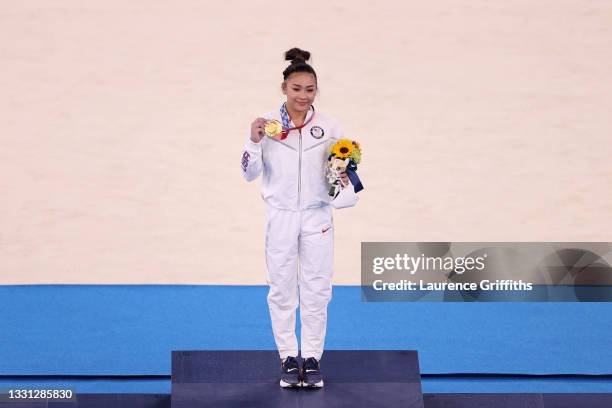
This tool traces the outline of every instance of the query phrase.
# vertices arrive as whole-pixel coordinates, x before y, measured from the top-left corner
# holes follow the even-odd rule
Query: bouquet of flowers
[[[329,196],[336,197],[342,188],[340,178],[340,174],[346,172],[349,179],[353,185],[355,193],[364,189],[356,173],[357,167],[361,160],[361,149],[358,142],[347,139],[341,139],[331,146],[328,159],[327,179],[330,185]]]

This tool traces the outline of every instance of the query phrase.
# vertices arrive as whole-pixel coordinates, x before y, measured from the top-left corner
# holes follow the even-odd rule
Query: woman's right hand
[[[251,134],[250,138],[254,143],[258,143],[263,139],[265,134],[264,132],[264,128],[265,124],[268,120],[264,118],[257,118],[252,122],[251,127]]]

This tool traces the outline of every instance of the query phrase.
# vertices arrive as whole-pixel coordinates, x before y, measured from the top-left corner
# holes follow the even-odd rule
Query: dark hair
[[[317,77],[314,70],[307,62],[310,58],[310,52],[297,48],[293,48],[285,52],[285,60],[291,61],[291,63],[283,72],[283,76],[285,80],[293,73],[298,72],[307,72],[313,74],[316,81]]]

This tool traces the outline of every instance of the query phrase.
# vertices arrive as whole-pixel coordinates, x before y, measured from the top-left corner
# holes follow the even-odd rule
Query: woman
[[[315,110],[313,104],[317,90],[317,75],[308,62],[311,53],[294,48],[285,53],[285,59],[292,62],[283,72],[281,89],[287,100],[278,109],[253,120],[242,158],[242,172],[247,181],[252,181],[263,172],[262,195],[267,207],[265,250],[270,290],[267,298],[275,340],[281,359],[281,387],[305,386],[323,387],[319,364],[322,355],[326,330],[327,307],[332,295],[333,243],[333,222],[331,206],[341,208],[355,205],[357,198],[346,174],[342,175],[342,191],[334,198],[329,196],[329,186],[325,177],[329,147],[344,135],[337,121]],[[284,133],[278,137],[265,137],[265,126],[271,119],[283,123]],[[296,309],[300,303],[302,365],[298,364],[298,347],[295,329]]]

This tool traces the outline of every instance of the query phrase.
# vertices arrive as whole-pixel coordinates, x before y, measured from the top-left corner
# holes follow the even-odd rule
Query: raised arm
[[[241,167],[244,178],[249,182],[257,178],[261,173],[263,169],[262,154],[262,146],[264,134],[263,128],[267,119],[261,118],[257,118],[252,122],[249,136],[247,140],[242,154]]]

